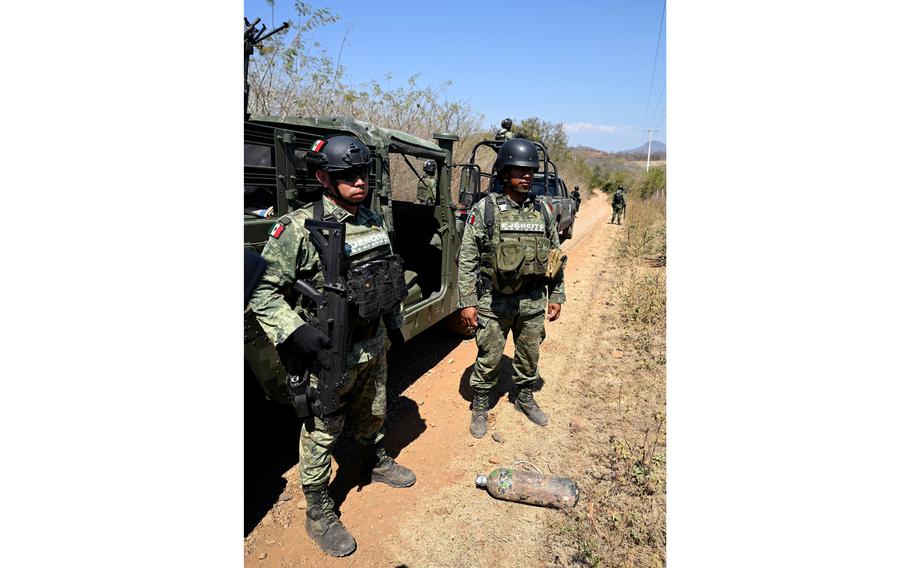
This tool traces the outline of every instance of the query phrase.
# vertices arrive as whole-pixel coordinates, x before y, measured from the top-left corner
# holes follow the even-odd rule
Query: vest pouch
[[[350,300],[356,308],[357,315],[360,320],[370,320],[379,316],[379,296],[377,288],[377,271],[369,263],[349,270],[346,281]]]
[[[376,261],[380,269],[378,273],[374,279],[379,300],[379,313],[384,314],[399,306],[402,300],[406,297],[408,292],[404,277],[403,262],[400,256],[393,254],[388,258]]]
[[[523,276],[540,276],[544,274],[546,270],[547,259],[549,254],[550,243],[548,239],[537,237],[528,237],[524,239],[526,250],[526,257],[522,272]]]
[[[348,271],[347,284],[351,301],[357,306],[357,314],[361,319],[370,320],[390,311],[396,307],[407,294],[404,278],[401,259],[397,254],[390,257],[367,262]]]
[[[537,241],[536,258],[539,263],[546,263],[548,258],[551,246],[551,241],[547,238],[543,238],[539,237],[535,240]]]
[[[499,244],[496,254],[496,271],[506,275],[515,274],[519,272],[524,262],[526,257],[524,244],[519,241],[506,241]]]

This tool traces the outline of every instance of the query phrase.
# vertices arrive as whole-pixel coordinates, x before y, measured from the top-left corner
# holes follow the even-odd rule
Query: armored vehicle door
[[[404,258],[406,283],[409,292],[403,303],[404,326],[403,332],[407,338],[412,337],[446,316],[454,309],[456,268],[454,259],[460,244],[460,235],[455,235],[453,210],[449,193],[450,184],[449,157],[446,151],[438,146],[406,136],[402,133],[392,132],[388,152],[389,197],[395,230],[393,238],[395,251]],[[424,172],[423,165],[428,161],[435,163],[435,173],[431,175]]]

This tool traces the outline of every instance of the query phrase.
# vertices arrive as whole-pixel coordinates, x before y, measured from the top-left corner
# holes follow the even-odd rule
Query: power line
[[[662,111],[660,116],[654,124],[655,127],[659,125],[665,114],[666,108],[666,106],[664,106],[663,111]]]
[[[663,35],[663,30],[666,7],[666,0],[664,2],[661,19],[657,41],[657,48],[656,46],[655,56],[652,68],[652,73],[649,87],[648,102],[646,106],[645,123],[646,125],[650,109],[650,103],[653,85],[653,81],[656,69],[656,65],[660,49],[661,39]]]
[[[666,82],[665,80],[662,92],[656,103],[653,114],[652,115],[652,119],[656,114],[658,109],[661,108],[662,104],[666,91]],[[656,124],[651,124],[652,127],[656,127]],[[665,105],[663,108],[665,109]]]

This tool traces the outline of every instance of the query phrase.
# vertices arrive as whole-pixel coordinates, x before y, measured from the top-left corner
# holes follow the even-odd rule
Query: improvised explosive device
[[[571,508],[577,504],[579,497],[579,490],[574,481],[565,478],[509,468],[496,468],[488,476],[478,475],[475,481],[477,487],[486,489],[487,493],[497,499],[555,508]]]

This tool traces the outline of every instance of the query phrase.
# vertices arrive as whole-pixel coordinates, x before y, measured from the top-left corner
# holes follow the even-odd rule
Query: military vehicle
[[[577,211],[577,204],[568,191],[563,179],[558,177],[554,166],[554,172],[550,174],[550,183],[545,183],[544,174],[536,174],[532,182],[531,192],[546,199],[551,205],[555,215],[557,227],[561,242],[572,238],[575,218]]]
[[[408,295],[402,303],[404,322],[402,332],[406,341],[453,313],[457,305],[457,265],[455,259],[461,243],[461,232],[456,230],[455,207],[451,205],[451,179],[453,146],[458,137],[447,133],[434,133],[434,142],[403,132],[347,117],[302,117],[249,115],[245,107],[244,135],[244,248],[261,253],[278,218],[321,196],[322,189],[312,172],[306,172],[305,154],[315,141],[336,134],[355,135],[369,147],[373,158],[373,167],[368,179],[369,193],[363,204],[383,216],[392,242],[393,250],[403,258]],[[254,315],[246,309],[244,326],[245,358],[247,371],[253,374],[270,398],[283,402],[290,402],[284,387],[286,373],[274,347],[265,335]],[[416,203],[412,198],[420,179],[426,175],[421,169],[427,159],[436,163],[437,194],[434,205]],[[245,71],[252,51],[249,38],[255,39],[262,30],[251,32],[259,21],[247,24]],[[451,320],[456,331],[460,328],[456,317]]]
[[[316,140],[338,133],[355,135],[370,148],[373,158],[373,168],[368,181],[370,191],[364,204],[383,216],[390,234],[393,250],[403,258],[408,295],[403,302],[404,325],[401,332],[407,340],[453,313],[457,305],[457,266],[455,258],[461,244],[461,232],[457,230],[450,194],[453,145],[458,136],[444,133],[434,134],[435,142],[347,117],[278,117],[253,115],[244,124],[244,239],[246,248],[261,251],[277,218],[321,196],[322,189],[313,175],[304,171],[303,156]],[[247,312],[245,323],[245,347],[246,362],[270,397],[284,400],[283,386],[286,373],[280,364],[277,353],[265,335],[252,313]],[[428,159],[437,164],[437,194],[434,205],[415,203],[408,199],[397,199],[399,192],[393,190],[393,165],[399,163],[420,165]]]
[[[543,171],[534,175],[530,192],[540,197],[550,205],[550,209],[556,220],[558,233],[561,241],[572,238],[576,212],[576,204],[570,195],[563,180],[558,175],[558,169],[549,157],[546,145],[540,142],[532,141],[543,155]],[[492,172],[481,172],[476,160],[479,148],[487,148],[497,153],[504,142],[504,140],[483,140],[474,145],[469,164],[459,165],[462,169],[459,199],[464,206],[456,212],[459,233],[463,230],[463,224],[472,205],[490,193],[502,193],[502,183],[498,176],[494,176]],[[483,177],[489,180],[485,191],[481,191],[480,187]]]

